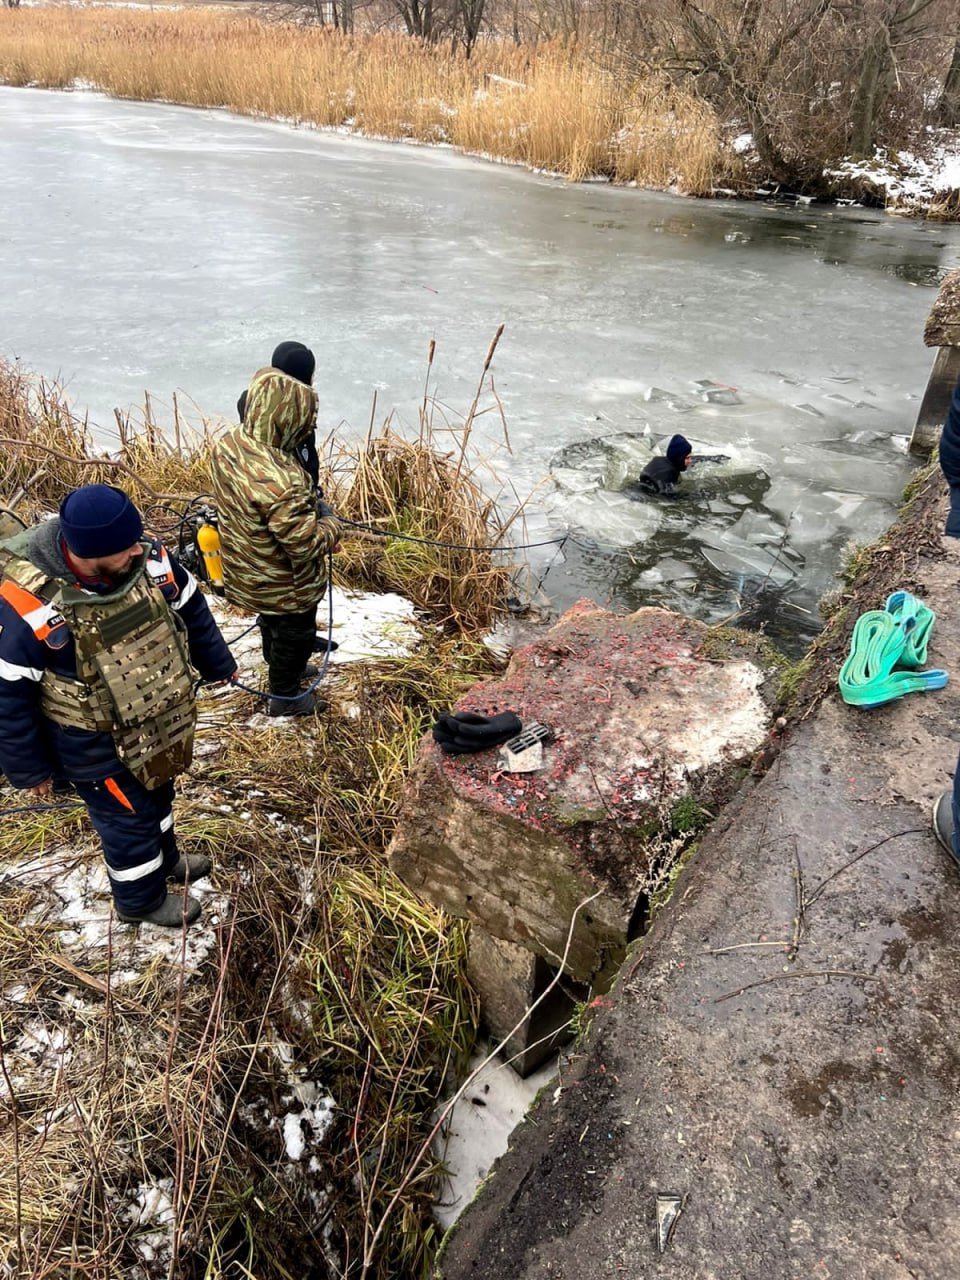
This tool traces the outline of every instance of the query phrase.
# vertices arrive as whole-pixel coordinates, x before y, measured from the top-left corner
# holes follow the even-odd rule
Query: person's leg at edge
[[[173,784],[168,784],[151,793],[119,762],[117,772],[110,778],[95,782],[77,781],[75,785],[88,810],[92,824],[101,840],[115,904],[122,913],[134,916],[145,915],[161,906],[166,898],[166,878],[178,858],[171,811]]]
[[[948,513],[944,532],[946,536],[960,539],[960,482],[950,482],[949,486],[950,496],[950,508]]]
[[[261,647],[264,660],[269,665],[272,645],[272,632],[269,626],[265,624],[264,615],[257,615],[256,624],[259,627],[261,635]]]
[[[277,615],[262,615],[271,632],[270,657],[268,661],[269,691],[276,696],[293,697],[299,694],[301,678],[312,654],[315,636],[316,606],[302,612]]]
[[[162,784],[151,792],[159,819],[160,841],[165,875],[181,883],[191,883],[210,874],[213,862],[207,855],[199,853],[180,853],[174,827],[173,804],[175,793],[175,786],[172,780]]]

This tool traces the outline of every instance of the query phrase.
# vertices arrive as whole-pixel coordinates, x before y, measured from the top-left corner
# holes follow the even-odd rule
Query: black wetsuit
[[[629,496],[631,492],[649,495],[670,496],[677,496],[677,488],[682,472],[665,456],[659,456],[654,458],[646,465],[637,481],[626,485],[624,490]],[[722,463],[730,460],[727,455],[688,455],[687,462],[688,468],[697,463]]]
[[[646,494],[672,496],[676,493],[676,487],[682,473],[665,455],[653,458],[644,468],[635,484],[628,486]]]

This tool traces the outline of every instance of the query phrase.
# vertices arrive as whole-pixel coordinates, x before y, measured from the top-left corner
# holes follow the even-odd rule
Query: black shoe
[[[188,854],[179,856],[178,860],[167,874],[170,879],[182,884],[208,876],[212,868],[212,862],[210,858],[201,854]]]
[[[319,667],[309,662],[304,668],[299,678],[301,682],[308,679],[312,679],[319,675],[320,670]]]
[[[933,809],[933,826],[934,832],[940,844],[951,856],[955,863],[960,864],[960,857],[955,847],[954,840],[955,836],[952,809],[952,793],[946,790],[935,801]]]
[[[339,647],[338,642],[329,639],[325,636],[317,635],[314,641],[313,648],[313,653],[324,653],[336,651]]]
[[[191,924],[197,920],[201,911],[200,902],[194,898],[176,893],[167,893],[163,902],[152,911],[132,914],[124,912],[118,906],[116,910],[118,918],[123,922],[132,924],[149,923],[164,927],[176,928]]]
[[[306,691],[301,694],[291,697],[270,697],[266,714],[272,717],[286,717],[307,716],[321,713],[327,709],[327,702],[319,698],[312,692]]]

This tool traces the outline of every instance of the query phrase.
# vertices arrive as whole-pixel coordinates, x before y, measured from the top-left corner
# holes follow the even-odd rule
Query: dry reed
[[[727,172],[715,115],[703,102],[656,76],[625,81],[599,66],[580,50],[554,43],[520,47],[498,42],[480,43],[471,58],[391,34],[344,36],[333,31],[263,23],[248,15],[201,12],[126,12],[115,8],[0,10],[0,81],[62,89],[81,81],[120,98],[156,99],[326,126],[345,127],[387,138],[440,142],[579,179],[592,175],[704,194]]]

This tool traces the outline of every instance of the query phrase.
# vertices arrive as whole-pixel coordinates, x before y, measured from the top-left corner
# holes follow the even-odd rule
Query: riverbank
[[[765,777],[745,787],[704,838],[668,906],[629,957],[608,1002],[596,1015],[557,1091],[543,1097],[478,1197],[451,1234],[435,1275],[447,1280],[478,1276],[478,1260],[491,1257],[512,1280],[583,1275],[700,1277],[734,1271],[743,1280],[792,1275],[949,1278],[954,1274],[960,1227],[953,1191],[960,1171],[951,1122],[956,1100],[960,994],[951,945],[960,927],[960,884],[956,867],[929,829],[932,802],[949,784],[956,761],[955,725],[960,714],[960,610],[956,592],[960,553],[939,538],[947,503],[941,475],[930,472],[905,515],[860,563],[840,613],[812,656],[788,739]],[[947,668],[955,681],[940,693],[912,696],[867,713],[844,706],[835,690],[836,673],[856,617],[899,587],[914,591],[937,612],[929,664]]]
[[[470,58],[396,34],[344,35],[329,29],[265,24],[248,13],[48,7],[0,11],[0,81],[10,85],[64,89],[88,86],[120,98],[222,108],[253,116],[350,131],[372,137],[454,147],[474,155],[560,175],[572,181],[603,180],[685,195],[798,198],[766,173],[749,134],[738,122],[722,119],[710,105],[657,74],[614,74],[604,61],[575,46],[552,42],[521,46],[493,40],[479,43]],[[950,220],[960,216],[960,143],[955,132],[942,130],[927,137],[923,154],[878,152],[870,162],[837,163],[803,188],[821,197]]]

